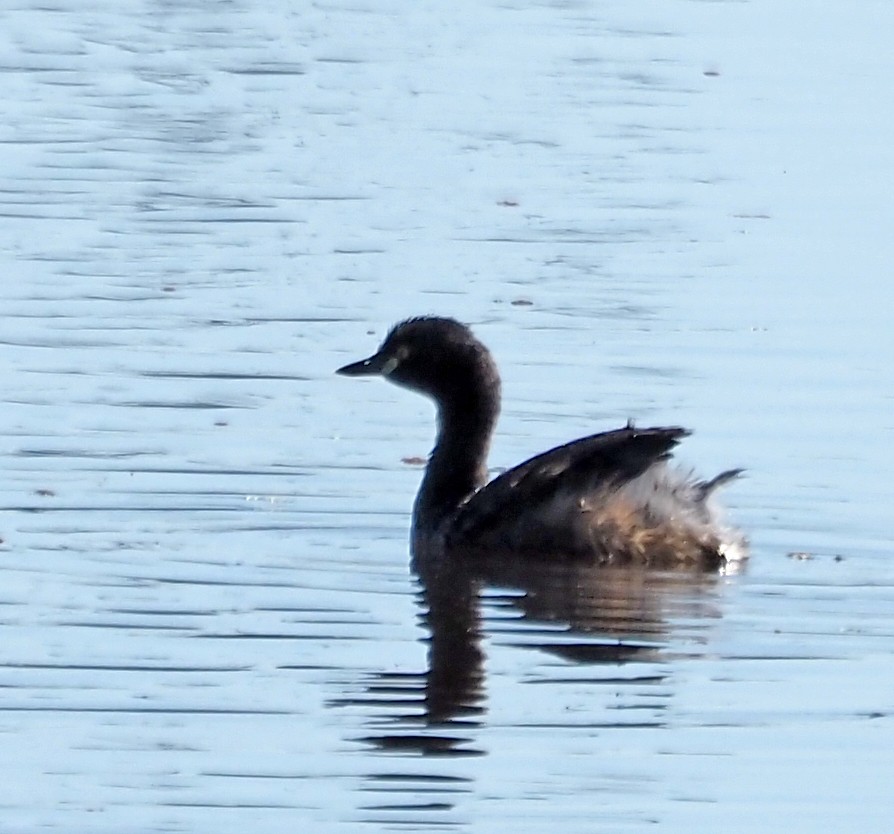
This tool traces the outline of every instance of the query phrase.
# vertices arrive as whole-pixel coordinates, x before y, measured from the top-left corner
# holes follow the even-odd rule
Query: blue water
[[[0,685],[0,828],[4,831],[613,831],[889,831],[894,719],[894,566],[889,522],[894,351],[889,333],[892,206],[886,173],[894,168],[889,92],[892,7],[886,3],[739,2],[367,4],[24,2],[1,11],[1,304]],[[678,457],[704,474],[743,465],[749,474],[724,495],[732,519],[750,534],[753,558],[742,572],[710,577],[554,571],[474,582],[413,576],[406,546],[410,507],[433,436],[431,406],[387,384],[334,378],[334,367],[369,353],[394,320],[427,312],[459,316],[493,349],[504,378],[505,404],[491,463],[499,468],[573,437],[635,420],[693,427]]]

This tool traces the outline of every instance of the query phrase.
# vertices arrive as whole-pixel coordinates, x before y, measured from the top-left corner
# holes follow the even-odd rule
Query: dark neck
[[[438,524],[487,481],[487,457],[492,433],[499,411],[499,388],[492,385],[464,391],[461,396],[438,404],[438,434],[414,508],[414,528],[417,533],[424,535],[434,531]]]

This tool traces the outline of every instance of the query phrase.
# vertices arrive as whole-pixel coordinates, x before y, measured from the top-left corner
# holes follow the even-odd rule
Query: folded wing
[[[690,432],[680,427],[626,428],[589,436],[550,450],[500,475],[476,493],[460,508],[450,524],[446,544],[451,547],[521,551],[554,551],[567,555],[591,555],[600,545],[594,538],[594,529],[608,525],[607,517],[612,513],[629,515],[634,510],[623,497],[627,486],[651,470],[664,471],[663,462],[669,458],[672,450]],[[593,512],[602,513],[602,521]]]

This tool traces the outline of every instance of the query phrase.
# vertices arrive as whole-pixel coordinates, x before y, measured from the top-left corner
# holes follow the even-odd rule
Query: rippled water
[[[376,4],[23,2],[1,10],[0,216],[2,329],[0,676],[0,828],[4,831],[526,831],[889,830],[894,729],[894,571],[889,516],[893,439],[890,310],[892,124],[888,109],[890,4],[733,2]],[[706,474],[741,464],[750,474],[726,494],[731,516],[750,533],[754,556],[743,573],[717,576],[554,568],[520,574],[414,576],[407,552],[408,511],[432,437],[431,407],[400,390],[332,377],[339,364],[369,353],[392,321],[424,311],[459,315],[493,348],[504,374],[506,403],[492,462],[498,468],[572,437],[623,423],[680,423],[696,429],[679,456]]]

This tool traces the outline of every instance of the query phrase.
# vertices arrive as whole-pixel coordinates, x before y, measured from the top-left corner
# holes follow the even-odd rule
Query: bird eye
[[[382,366],[381,373],[384,376],[388,376],[403,362],[408,358],[411,352],[409,347],[405,345],[400,345]]]
[[[382,365],[381,373],[383,376],[387,376],[393,372],[397,368],[400,363],[400,359],[396,356],[392,356]]]

